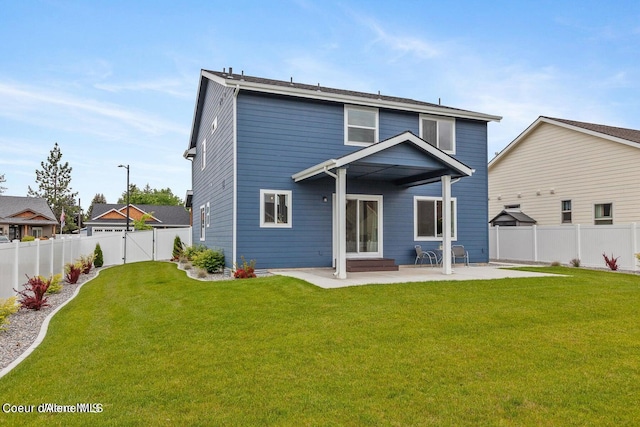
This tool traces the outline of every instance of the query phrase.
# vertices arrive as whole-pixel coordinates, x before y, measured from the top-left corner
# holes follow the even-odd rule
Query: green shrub
[[[59,293],[62,289],[63,288],[62,281],[62,274],[55,274],[50,280],[50,284],[46,292],[46,294],[52,294]],[[40,276],[44,281],[44,277]]]
[[[8,319],[10,315],[18,311],[20,306],[16,304],[17,297],[13,296],[5,299],[0,299],[0,331],[5,330],[6,326],[9,323]]]
[[[21,242],[26,242],[35,241],[35,237],[33,236],[26,235],[21,238]]]
[[[103,254],[99,242],[96,246],[94,250],[94,258],[93,263],[96,268],[102,267],[104,263],[103,256]]]
[[[192,260],[194,265],[205,270],[209,273],[214,273],[220,271],[224,267],[225,261],[224,254],[221,250],[217,251],[210,249],[205,249],[205,250],[196,254]]]
[[[172,260],[174,261],[180,259],[183,254],[184,250],[184,245],[178,235],[176,235],[174,239],[172,255]]]
[[[206,246],[202,245],[194,245],[192,246],[186,247],[184,250],[184,255],[189,261],[193,261],[195,257],[201,253],[207,250]]]

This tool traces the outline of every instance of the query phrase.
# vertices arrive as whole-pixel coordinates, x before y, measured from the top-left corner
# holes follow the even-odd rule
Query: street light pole
[[[123,263],[126,264],[126,260],[127,238],[127,234],[129,230],[129,226],[130,216],[129,212],[130,200],[130,193],[129,174],[130,170],[128,165],[124,165],[122,164],[117,167],[126,168],[127,172],[127,197],[126,204],[127,202],[126,211],[126,226],[124,236],[124,252]]]

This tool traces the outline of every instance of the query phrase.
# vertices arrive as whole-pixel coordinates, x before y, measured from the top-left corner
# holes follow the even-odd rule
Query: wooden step
[[[396,265],[394,259],[384,258],[373,258],[369,259],[348,259],[346,263],[346,272],[360,272],[383,271],[398,271],[399,269],[398,265]]]

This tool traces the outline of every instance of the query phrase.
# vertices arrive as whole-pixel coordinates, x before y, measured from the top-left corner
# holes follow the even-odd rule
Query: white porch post
[[[443,255],[442,262],[443,274],[448,275],[452,274],[451,243],[452,243],[451,236],[451,218],[452,214],[451,209],[451,176],[447,175],[441,176],[442,190],[442,211]]]
[[[335,274],[338,279],[347,279],[346,268],[346,168],[337,168],[336,189],[336,197],[337,239],[336,246],[337,250],[336,265],[336,270]]]

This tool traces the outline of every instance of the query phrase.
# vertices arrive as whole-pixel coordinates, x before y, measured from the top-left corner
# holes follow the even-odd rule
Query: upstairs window
[[[349,145],[366,146],[378,142],[379,129],[378,128],[378,110],[374,108],[359,107],[351,106],[345,106],[345,144]]]
[[[594,225],[609,225],[613,224],[612,205],[611,203],[607,203],[603,204],[594,204]]]
[[[561,203],[561,221],[563,224],[568,223],[568,224],[572,223],[572,205],[571,200],[563,200]]]
[[[201,165],[201,170],[204,170],[206,166],[207,146],[207,142],[205,138],[202,143]]]
[[[430,144],[449,154],[455,154],[455,120],[453,119],[432,116],[420,115],[420,137]]]
[[[260,190],[260,198],[261,202],[260,209],[260,227],[291,228],[291,215],[292,209],[291,204],[292,198],[291,191],[279,190]]]

